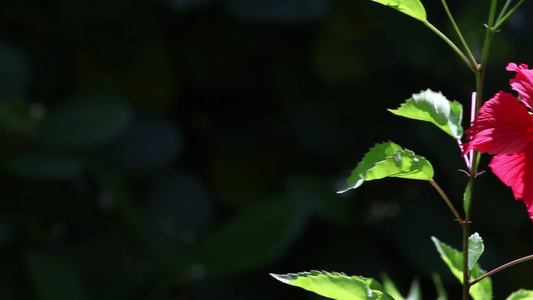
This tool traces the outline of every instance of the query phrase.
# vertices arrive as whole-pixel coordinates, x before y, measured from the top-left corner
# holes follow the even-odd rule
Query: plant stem
[[[451,13],[449,9],[445,0],[441,0],[441,1],[446,12],[458,36],[470,59],[471,64],[476,65],[477,65],[477,62],[469,47],[464,38]]]
[[[494,35],[498,29],[524,1],[524,0],[519,1],[512,9],[506,12],[511,1],[509,0],[505,3],[496,21],[494,19],[497,0],[492,0],[484,43],[482,57],[476,73],[476,89],[477,93],[475,109],[476,116],[482,103],[485,72],[490,50],[490,46]],[[464,291],[468,293],[469,288],[473,285],[490,276],[513,265],[533,259],[533,255],[529,255],[509,262],[482,275],[473,281],[469,281],[469,277],[466,276],[468,247],[468,234],[469,222],[471,214],[471,204],[465,216],[465,220],[467,224],[463,227],[464,231],[463,238],[463,245],[465,245],[463,249],[465,274],[464,281]],[[475,151],[472,158],[471,170],[470,175],[471,191],[472,191],[475,178],[477,174],[477,170],[479,158],[479,153]],[[465,297],[465,292],[463,294],[463,300],[469,299],[467,294]]]
[[[512,1],[513,0],[507,0],[499,14],[495,22],[496,23],[498,23],[506,13],[509,6]]]
[[[507,263],[492,270],[482,275],[476,279],[470,282],[470,285],[473,285],[477,283],[483,279],[492,275],[500,271],[517,264],[528,261],[533,259],[533,255],[529,255],[512,261]]]
[[[464,150],[461,139],[459,137],[455,139],[457,140],[456,141],[460,150],[460,151],[463,155],[464,161],[465,159],[465,164],[468,170],[472,169],[471,168],[471,165],[469,157],[471,156],[468,154],[463,154]]]
[[[459,56],[467,65],[473,72],[477,72],[475,66],[455,44],[445,35],[432,25],[429,21],[425,20],[426,21],[421,21],[429,28],[445,41]]]
[[[433,180],[435,179],[430,179],[429,181],[431,184],[437,191],[444,200],[455,216],[456,218],[460,223],[460,224],[464,224],[464,222],[457,210],[455,208],[453,204],[444,192],[440,186]]]
[[[468,266],[468,258],[469,238],[468,240],[470,229],[470,222],[466,220],[463,224],[463,280],[463,294],[462,299],[464,300],[468,300],[469,298],[469,292],[471,284],[470,283],[470,274]],[[468,213],[467,216],[468,218]]]
[[[479,158],[480,156],[478,151],[474,151],[472,155],[470,174],[470,191],[469,195],[468,206],[465,210],[465,221],[463,227],[463,300],[469,300],[469,291],[472,284],[470,281],[470,272],[468,266],[468,257],[469,241],[470,227],[473,203],[472,199],[474,194],[475,181],[478,171]],[[470,107],[474,110],[474,115],[477,115],[483,101],[483,92],[486,67],[489,55],[491,42],[495,31],[493,27],[496,12],[497,0],[492,0],[488,18],[487,29],[485,36],[482,55],[480,63],[477,67],[476,78],[476,99],[475,107]]]
[[[521,0],[508,12],[502,17],[497,19],[496,24],[493,26],[494,30],[498,30],[501,26],[515,11],[524,1],[525,0]],[[506,8],[505,6],[504,9]],[[503,10],[502,11],[503,13]]]

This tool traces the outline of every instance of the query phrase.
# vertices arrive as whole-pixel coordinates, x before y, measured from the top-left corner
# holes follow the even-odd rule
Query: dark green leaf
[[[26,89],[31,77],[31,66],[26,56],[17,48],[3,40],[0,40],[0,102],[11,97],[24,95]]]
[[[243,210],[237,215],[226,222],[221,224],[201,243],[200,248],[194,255],[193,260],[204,266],[209,276],[229,275],[244,271],[248,271],[260,267],[277,258],[290,246],[299,235],[307,219],[307,215],[301,213],[297,207],[281,200],[273,199],[269,201],[258,202]]]
[[[107,195],[116,206],[117,211],[124,223],[139,240],[146,242],[146,231],[140,217],[141,208],[138,207],[138,203],[135,201],[131,191],[126,183],[125,175],[110,165],[99,161],[92,161],[88,166],[89,171]]]
[[[353,216],[348,208],[350,202],[348,198],[334,195],[335,191],[331,182],[326,181],[322,178],[301,176],[297,177],[291,177],[287,179],[285,185],[286,197],[290,202],[295,204],[299,209],[309,211],[309,213],[334,222],[345,223],[349,221]]]
[[[107,147],[105,153],[114,164],[132,173],[142,173],[164,165],[169,164],[178,157],[182,150],[184,140],[180,131],[175,122],[163,116],[138,116],[130,123],[120,136]]]
[[[386,274],[382,274],[381,276],[383,280],[383,282],[384,292],[385,292],[391,296],[396,300],[405,300],[405,297],[403,297],[392,280]]]
[[[165,246],[172,247],[177,247],[191,243],[190,240],[195,238],[199,233],[207,228],[211,221],[213,212],[213,207],[208,193],[208,189],[201,180],[194,175],[183,172],[173,172],[156,177],[150,186],[144,204],[143,212],[151,238]]]
[[[448,298],[446,291],[444,288],[441,278],[438,273],[433,273],[432,276],[433,281],[435,285],[437,292],[437,300],[447,300]]]
[[[77,299],[82,300],[88,299],[79,277],[73,268],[66,262],[47,254],[39,252],[29,252],[26,256],[26,264],[38,297],[38,299],[47,300]]]
[[[35,135],[35,139],[41,143],[49,146],[60,147],[93,147],[108,142],[122,132],[128,124],[132,116],[132,110],[121,98],[111,93],[95,92],[77,95],[51,108],[49,112],[43,119],[37,128]]]
[[[75,178],[81,175],[81,170],[83,166],[83,160],[80,158],[48,154],[34,153],[29,153],[25,154],[21,154],[10,160],[5,163],[5,167],[8,171],[17,176],[20,177],[36,179],[68,179]]]

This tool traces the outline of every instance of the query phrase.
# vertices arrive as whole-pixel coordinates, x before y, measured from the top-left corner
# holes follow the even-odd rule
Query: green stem
[[[474,151],[472,154],[472,158],[470,171],[469,184],[470,192],[465,195],[469,199],[464,199],[465,203],[468,203],[468,207],[465,207],[465,219],[463,225],[463,281],[463,300],[469,300],[469,291],[471,286],[470,277],[470,273],[468,265],[468,257],[469,241],[471,220],[472,210],[472,202],[474,191],[474,187],[475,179],[477,174],[478,166],[480,155],[478,151]]]
[[[445,35],[441,32],[428,21],[424,19],[423,23],[430,29],[445,41],[459,56],[473,72],[477,72],[475,66],[461,50]]]
[[[494,21],[497,0],[492,0],[487,27],[483,48],[482,58],[476,74],[476,89],[477,93],[475,113],[476,111],[476,116],[482,103],[483,95],[483,88],[486,66],[490,50],[490,47],[493,37],[497,30],[524,1],[524,0],[519,1],[509,12],[505,12],[510,4],[510,0],[506,2],[498,18]],[[530,255],[507,263],[488,272],[476,279],[468,283],[468,288],[485,278],[494,274],[513,265],[533,259],[533,255]],[[479,158],[479,153],[474,153],[470,175],[471,192],[473,188],[473,183],[477,174],[477,170]],[[468,224],[471,214],[471,205],[465,218]],[[463,251],[463,255],[467,256],[468,246]],[[468,238],[466,238],[466,243],[468,243]],[[465,262],[465,267],[468,265]],[[463,299],[468,299],[463,296]]]
[[[497,19],[496,24],[493,26],[494,30],[498,30],[499,28],[518,8],[525,0],[521,0],[508,12],[502,17]],[[503,10],[502,11],[503,13]]]
[[[470,59],[470,60],[473,65],[477,65],[477,62],[474,56],[471,51],[454,19],[449,9],[445,0],[441,1],[446,12],[458,36]]]
[[[470,173],[470,194],[469,205],[466,209],[465,218],[465,222],[463,228],[463,300],[469,300],[469,291],[472,284],[470,281],[470,272],[468,266],[468,255],[470,227],[473,203],[474,188],[475,179],[477,175],[478,171],[479,158],[480,156],[478,151],[474,151],[472,158]],[[475,110],[475,115],[477,115],[483,101],[483,92],[486,67],[489,55],[491,42],[495,32],[494,27],[494,22],[497,4],[497,0],[492,0],[489,15],[485,37],[483,46],[483,50],[480,63],[477,67],[476,78],[476,100],[475,107],[470,108]]]
[[[447,196],[442,189],[434,180],[435,179],[430,179],[429,181],[432,186],[436,189],[439,194],[444,200],[455,216],[456,218],[460,223],[460,224],[464,224],[464,222],[457,210],[455,208],[453,204]]]
[[[529,255],[512,261],[507,263],[492,270],[482,275],[476,279],[471,282],[470,285],[473,285],[477,283],[483,279],[492,275],[500,271],[517,264],[528,261],[533,259],[533,255]]]
[[[476,80],[476,84],[477,100],[476,115],[482,102],[483,92],[483,85],[485,72],[485,68],[488,60],[490,50],[490,46],[493,37],[496,31],[494,28],[494,16],[496,8],[496,0],[492,0],[491,11],[489,16],[489,20],[487,25],[487,29],[484,40],[482,56],[481,61],[479,66],[478,64],[478,69],[479,73],[477,75]]]
[[[470,274],[468,266],[468,258],[469,238],[468,240],[470,229],[470,222],[466,220],[463,224],[463,280],[463,295],[462,299],[464,300],[468,300],[469,298],[469,292],[471,284],[470,281]]]
[[[507,0],[499,14],[495,22],[496,23],[498,23],[506,13],[509,6],[512,1],[513,0]]]

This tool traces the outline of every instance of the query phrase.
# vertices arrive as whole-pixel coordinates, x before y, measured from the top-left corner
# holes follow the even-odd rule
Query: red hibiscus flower
[[[533,116],[530,111],[533,106],[533,72],[524,63],[518,66],[511,62],[505,70],[517,72],[515,78],[510,80],[510,85],[518,94],[518,98],[511,94],[500,91],[491,99],[484,103],[470,129],[466,130],[468,143],[464,144],[464,151],[476,150],[485,153],[496,154],[489,165],[494,173],[508,186],[512,188],[515,199],[522,199],[528,210],[530,217],[533,221]]]

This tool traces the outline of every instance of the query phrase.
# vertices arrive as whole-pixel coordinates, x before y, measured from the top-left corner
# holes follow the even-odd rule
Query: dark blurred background
[[[434,250],[431,235],[459,249],[461,230],[437,192],[426,182],[391,179],[367,182],[359,190],[335,194],[366,151],[375,143],[391,140],[429,159],[436,169],[436,180],[460,208],[466,177],[458,170],[465,167],[455,142],[432,125],[400,118],[386,112],[421,90],[430,88],[464,104],[467,114],[475,77],[446,45],[420,22],[369,0],[75,0],[40,1],[20,0],[0,3],[0,299],[322,299],[310,293],[283,284],[267,275],[317,269],[377,278],[385,271],[406,295],[412,279],[420,278],[426,299],[436,298],[430,273],[439,271],[452,300],[460,288]],[[512,192],[488,172],[480,178],[475,197],[473,229],[483,235],[487,249],[480,263],[487,270],[533,251],[533,228],[523,204],[512,199]],[[507,81],[515,75],[504,70],[508,62],[533,64],[532,24],[527,17],[533,8],[527,2],[495,38],[488,70],[485,100],[499,90],[511,91]],[[479,57],[488,7],[487,1],[448,1],[475,54]],[[529,275],[532,265],[527,263],[493,276],[496,300],[521,287],[533,289]],[[454,40],[455,36],[439,3],[425,3],[430,21]],[[490,157],[483,158],[483,170]]]

